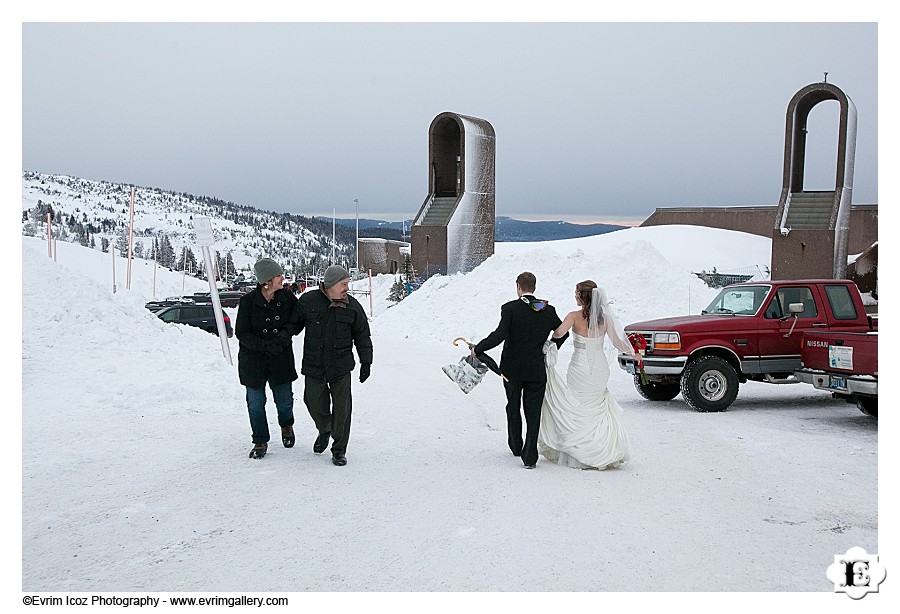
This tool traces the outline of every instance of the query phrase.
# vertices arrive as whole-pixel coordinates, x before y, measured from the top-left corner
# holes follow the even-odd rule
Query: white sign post
[[[214,269],[209,247],[215,242],[210,218],[204,217],[194,217],[193,222],[194,228],[198,243],[201,247],[205,263],[211,298],[222,348],[223,354],[229,364],[233,365],[225,327],[222,309],[215,280],[213,273]]]

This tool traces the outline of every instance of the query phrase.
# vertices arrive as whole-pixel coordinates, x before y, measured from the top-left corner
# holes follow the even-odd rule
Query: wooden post
[[[187,246],[185,245],[183,252],[183,277],[182,290],[182,294],[184,294],[185,287],[186,269],[187,265],[186,258]]]
[[[156,286],[157,266],[156,246],[156,242],[154,241],[153,253],[154,265],[153,278],[153,282],[152,295],[154,300],[156,300],[156,295],[155,290]]]
[[[115,256],[115,246],[112,244],[110,244],[110,251],[112,258],[112,292],[116,293],[117,289],[116,285]]]
[[[133,253],[133,229],[134,213],[135,193],[135,189],[133,186],[131,193],[130,210],[129,233],[127,257],[126,282],[126,289],[130,290],[131,272],[131,268]]]

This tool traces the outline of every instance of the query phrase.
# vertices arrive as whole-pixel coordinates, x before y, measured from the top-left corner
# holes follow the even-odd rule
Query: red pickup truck
[[[642,361],[643,374],[639,372],[638,362],[626,354],[619,354],[619,366],[633,374],[636,388],[643,397],[653,401],[670,401],[680,392],[686,402],[699,411],[724,411],[735,401],[740,383],[750,380],[777,383],[797,383],[795,371],[801,368],[801,342],[806,331],[868,332],[877,328],[877,321],[867,314],[857,286],[850,280],[781,280],[743,283],[725,287],[700,314],[639,322],[626,326],[626,333],[639,333],[647,343]]]
[[[802,367],[794,373],[800,381],[811,384],[818,389],[830,391],[834,396],[856,404],[862,413],[877,418],[878,358],[878,334],[876,330],[865,333],[829,332],[805,332],[801,350]]]

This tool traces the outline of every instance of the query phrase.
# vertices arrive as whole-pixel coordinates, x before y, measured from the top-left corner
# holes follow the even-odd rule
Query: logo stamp
[[[844,554],[835,555],[834,562],[826,569],[826,576],[828,580],[834,583],[835,591],[845,593],[854,600],[860,599],[870,592],[879,593],[879,586],[884,580],[886,576],[886,569],[881,565],[877,554],[868,554],[865,549],[858,547],[852,547]]]

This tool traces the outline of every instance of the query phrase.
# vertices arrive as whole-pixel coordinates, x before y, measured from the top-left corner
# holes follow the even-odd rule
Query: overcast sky
[[[642,220],[657,207],[776,205],[781,190],[786,108],[795,92],[826,77],[850,97],[859,111],[853,203],[878,203],[878,24],[872,23],[68,23],[22,23],[22,169],[72,175],[205,195],[270,210],[352,217],[359,198],[360,216],[396,220],[413,217],[428,193],[428,129],[433,117],[447,110],[488,120],[496,131],[496,213],[525,219]],[[834,189],[838,103],[825,101],[812,110],[807,151],[806,189]]]

